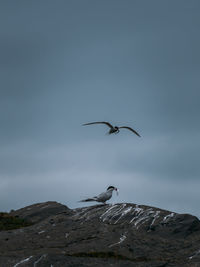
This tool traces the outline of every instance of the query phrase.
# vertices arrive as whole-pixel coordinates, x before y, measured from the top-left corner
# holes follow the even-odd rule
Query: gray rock
[[[29,266],[40,267],[45,266],[54,267],[71,266],[75,267],[88,266],[134,266],[138,267],[179,266],[200,266],[200,221],[194,216],[187,214],[179,214],[156,208],[147,206],[131,204],[99,205],[71,210],[67,207],[56,202],[46,202],[32,205],[16,211],[13,211],[9,214],[31,221],[33,225],[19,229],[0,232],[0,266],[5,267],[18,267]]]

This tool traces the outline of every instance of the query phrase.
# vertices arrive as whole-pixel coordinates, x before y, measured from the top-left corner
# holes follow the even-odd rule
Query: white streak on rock
[[[65,238],[68,238],[69,234],[70,233],[66,233],[65,236]]]
[[[38,232],[38,234],[41,234],[45,232],[45,230],[41,230],[43,231]]]
[[[194,255],[193,253],[193,255],[189,257],[189,260],[193,259],[195,257],[199,254],[200,254],[200,248],[197,252],[196,251]]]
[[[23,263],[27,262],[34,256],[30,256],[30,257],[23,260],[15,264],[13,267],[16,267]]]
[[[85,219],[83,220],[88,221],[91,217],[91,216],[93,213],[95,211],[95,212],[102,208],[102,204],[100,207],[96,207],[96,209],[94,210],[89,207],[82,209],[79,213],[79,211],[74,214],[73,217],[76,217],[74,218],[78,217],[78,219]],[[83,223],[82,221],[81,224]]]
[[[152,226],[155,222],[155,220],[159,217],[160,211],[153,211],[152,208],[147,209],[145,210],[136,206],[137,207],[133,209],[133,214],[132,212],[133,217],[130,221],[129,223],[133,223],[137,230],[142,224],[143,224],[148,221],[150,221],[153,217],[153,219],[150,226]]]
[[[126,236],[124,234],[120,239],[119,243],[122,243],[126,238]]]
[[[126,235],[122,235],[120,238],[119,242],[109,245],[109,247],[112,247],[120,244],[127,238]]]
[[[123,215],[123,210],[126,206],[126,204],[124,204],[120,207],[119,205],[119,209],[116,210],[116,212],[114,212],[113,216],[110,218],[112,219],[117,216],[121,214],[121,216],[113,223],[116,224],[118,222]]]
[[[115,224],[124,216],[132,210],[132,207],[130,207],[126,208],[126,209],[122,211],[121,216],[116,220]]]
[[[129,220],[130,225],[132,222],[133,224],[136,228],[137,229],[143,224],[149,221],[150,226],[152,226],[159,217],[160,211],[155,211],[151,208],[145,209],[141,208],[136,205],[135,207],[129,206],[127,208],[127,204],[116,204],[106,209],[106,210],[100,217],[100,219],[104,222],[106,221],[114,223],[114,224],[119,223],[122,218],[128,214],[132,217],[130,221]]]
[[[113,206],[107,209],[106,212],[104,212],[100,217],[100,219],[102,219],[103,223],[109,216],[110,215],[112,214],[112,210],[116,208],[117,205],[113,205]]]
[[[139,215],[135,217],[136,221],[135,219],[134,225],[136,228],[137,230],[140,226],[140,225],[144,223],[148,220],[149,220],[149,214],[145,214],[145,213],[143,210],[140,214],[139,212]]]
[[[131,219],[129,223],[131,223],[137,219],[140,215],[141,214],[145,213],[143,212],[145,211],[141,208],[138,208],[136,205],[136,208],[133,208],[133,212],[132,215],[133,213],[133,218]]]
[[[154,224],[157,218],[159,218],[160,211],[156,211],[154,215],[153,214],[154,219],[153,219],[151,224],[150,227]]]
[[[172,218],[175,214],[176,213],[171,213],[169,214],[163,218],[163,222],[171,220],[169,219]]]
[[[48,255],[47,254],[43,254],[36,262],[35,260],[33,267],[36,267],[39,262],[44,258]]]
[[[49,204],[47,205],[46,205],[40,208],[40,209],[44,209],[50,206]]]

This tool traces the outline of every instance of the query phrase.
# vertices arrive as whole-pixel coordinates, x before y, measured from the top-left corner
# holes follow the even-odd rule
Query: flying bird
[[[110,129],[108,133],[108,134],[112,134],[115,133],[115,134],[119,133],[120,130],[119,129],[123,128],[127,129],[131,131],[139,137],[141,137],[138,132],[137,132],[133,129],[131,127],[125,126],[119,126],[121,127],[111,125],[109,122],[101,121],[103,122],[95,122],[87,123],[83,124],[83,126],[95,124],[103,124],[107,125]]]
[[[104,205],[108,199],[109,200],[112,196],[113,191],[115,190],[117,193],[118,196],[118,190],[117,188],[113,186],[109,186],[106,191],[107,192],[104,192],[100,194],[97,196],[90,198],[79,201],[80,202],[88,202],[93,201],[102,202]]]

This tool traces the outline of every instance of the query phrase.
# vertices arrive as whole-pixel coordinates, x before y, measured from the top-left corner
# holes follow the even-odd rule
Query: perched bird
[[[129,130],[136,134],[139,138],[140,137],[139,133],[138,133],[133,129],[131,127],[125,126],[119,126],[121,127],[111,125],[109,122],[101,121],[103,122],[95,122],[87,123],[83,124],[83,126],[95,124],[103,124],[107,125],[110,129],[108,133],[108,134],[112,134],[115,133],[115,134],[119,133],[120,130],[118,129],[124,128]]]
[[[102,193],[97,196],[90,198],[79,201],[80,202],[87,202],[94,201],[101,202],[105,204],[107,200],[108,200],[112,197],[112,193],[114,189],[117,193],[118,196],[118,190],[117,188],[113,186],[109,186],[107,189],[107,191]]]

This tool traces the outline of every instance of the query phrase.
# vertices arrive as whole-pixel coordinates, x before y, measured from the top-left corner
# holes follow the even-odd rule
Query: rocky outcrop
[[[0,266],[5,267],[15,267],[32,266],[37,267],[48,266],[52,267],[73,266],[136,266],[140,267],[177,266],[200,266],[200,221],[194,216],[187,214],[179,214],[152,207],[132,204],[99,205],[71,210],[67,207],[56,202],[46,202],[29,206],[19,210],[11,212],[10,216],[16,216],[30,222],[32,225],[18,229],[0,232]]]

